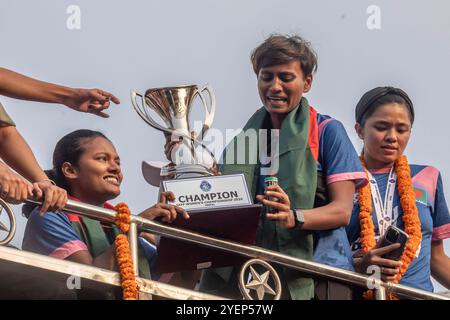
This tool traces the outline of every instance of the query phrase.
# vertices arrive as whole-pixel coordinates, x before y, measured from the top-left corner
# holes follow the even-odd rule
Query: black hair
[[[297,35],[290,36],[286,35],[273,34],[257,47],[253,51],[251,55],[251,59],[254,71],[258,75],[261,68],[282,64],[289,63],[293,61],[299,61],[303,73],[305,78],[317,70],[317,56],[309,42]]]
[[[403,105],[407,108],[409,117],[412,125],[413,124],[415,115],[413,103],[407,94],[402,90],[398,88],[390,87],[377,87],[367,92],[362,96],[355,109],[355,118],[356,122],[363,126],[364,126],[367,119],[381,106],[388,104],[398,104]]]

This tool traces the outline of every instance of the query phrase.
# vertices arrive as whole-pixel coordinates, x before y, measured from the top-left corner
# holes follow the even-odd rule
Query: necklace
[[[421,225],[415,199],[414,189],[412,183],[410,169],[406,156],[402,155],[395,163],[394,167],[397,178],[397,186],[400,198],[400,201],[403,212],[404,231],[409,235],[409,240],[406,245],[405,249],[401,258],[402,265],[396,279],[392,282],[398,283],[415,257],[422,241]],[[375,230],[372,217],[372,198],[371,183],[360,189],[358,199],[360,210],[359,221],[360,219],[362,249],[365,254],[376,245],[375,234]],[[370,181],[370,175],[365,166],[363,157],[360,158],[365,171]],[[373,296],[373,291],[370,290],[365,293],[365,297],[369,298]],[[392,294],[388,294],[390,299],[397,298]],[[386,202],[382,208],[386,211]]]
[[[121,282],[124,300],[136,300],[138,297],[138,286],[137,286],[131,253],[130,246],[127,235],[129,230],[131,217],[130,218],[131,213],[128,207],[125,203],[120,203],[115,206],[117,213],[115,222],[122,234],[117,235],[115,241],[116,253],[116,257],[119,267],[121,275]]]

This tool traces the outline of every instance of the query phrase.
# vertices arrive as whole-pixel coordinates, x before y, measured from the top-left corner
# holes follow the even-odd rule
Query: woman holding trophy
[[[349,249],[344,229],[335,229],[348,224],[351,215],[353,195],[356,188],[368,182],[355,151],[341,123],[333,118],[317,113],[303,95],[311,90],[314,72],[317,68],[317,59],[309,44],[298,36],[272,35],[254,50],[251,57],[254,71],[257,76],[258,91],[263,105],[247,122],[242,132],[225,149],[219,171],[223,174],[244,173],[252,196],[266,206],[259,223],[256,245],[307,260],[313,260],[313,231],[332,230],[320,233],[315,252],[316,261],[352,270],[352,264],[348,257]],[[237,270],[228,268],[203,271],[200,289],[222,295],[236,297],[240,295],[236,285]],[[299,272],[279,267],[278,272],[282,280],[283,299],[310,299],[314,297],[313,279],[303,277]],[[268,154],[258,154],[258,146],[239,145],[239,141],[245,141],[245,133],[253,130],[257,132],[265,128],[271,133],[267,135]],[[315,201],[318,184],[325,186],[326,199],[321,203]],[[280,184],[265,188],[264,179],[268,176],[276,176]],[[257,163],[238,164],[238,159],[258,159]],[[170,151],[177,141],[166,144],[166,155],[170,155]]]
[[[112,208],[107,202],[117,197],[120,193],[120,187],[123,177],[120,164],[120,159],[112,142],[99,132],[88,130],[77,130],[63,137],[56,145],[53,156],[53,169],[46,172],[52,178],[60,188],[67,190],[70,199],[97,206]],[[118,269],[113,242],[118,230],[110,224],[105,224],[95,220],[60,211],[56,212],[47,212],[44,216],[40,215],[36,208],[25,205],[24,214],[29,217],[23,241],[23,249],[57,258],[114,270]],[[142,217],[150,219],[160,218],[165,222],[172,222],[179,213],[185,218],[189,218],[188,214],[181,208],[172,205],[166,204],[166,200],[172,200],[175,196],[168,191],[161,194],[160,202],[139,214]],[[139,239],[139,253],[142,257],[139,261],[139,276],[149,278],[151,265],[156,257],[156,249],[145,239],[150,239],[149,234],[141,233]]]

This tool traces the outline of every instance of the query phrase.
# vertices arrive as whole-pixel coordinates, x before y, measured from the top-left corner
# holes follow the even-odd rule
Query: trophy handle
[[[207,85],[197,91],[197,93],[201,99],[205,110],[205,119],[200,135],[198,135],[198,137],[202,137],[202,139],[207,130],[211,127],[214,118],[216,103],[215,96],[210,86],[208,85]],[[209,108],[205,98],[203,94],[203,91],[209,92],[208,93],[210,100]]]
[[[160,125],[155,121],[153,119],[145,110],[145,105],[147,105],[146,103],[143,95],[132,90],[131,93],[131,100],[134,108],[141,118],[147,123],[154,128],[158,130],[171,134],[174,132],[168,128],[164,127]],[[139,96],[141,100],[142,106],[142,108],[139,104],[137,100],[137,96]]]

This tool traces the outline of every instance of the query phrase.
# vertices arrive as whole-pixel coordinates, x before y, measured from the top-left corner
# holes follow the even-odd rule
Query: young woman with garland
[[[123,293],[125,299],[137,299],[137,290],[130,253],[128,241],[126,235],[129,229],[130,211],[126,205],[121,203],[114,207],[106,202],[117,197],[120,193],[120,187],[123,177],[120,164],[120,159],[113,144],[100,132],[88,130],[77,130],[63,137],[56,145],[53,156],[53,169],[48,172],[49,177],[55,181],[57,185],[67,190],[70,199],[97,206],[103,206],[117,211],[116,227],[110,224],[64,212],[48,212],[42,216],[36,208],[24,207],[24,214],[29,217],[26,228],[22,248],[26,250],[51,256],[57,258],[113,270],[121,270]],[[183,209],[166,203],[166,199],[171,200],[175,196],[170,192],[163,192],[159,203],[139,214],[141,217],[149,219],[161,218],[163,222],[172,222],[178,214],[182,214],[187,220],[188,214]],[[147,233],[141,233],[139,239],[139,275],[146,278],[150,278],[150,267],[156,256],[156,249],[146,239],[151,239],[151,235]]]
[[[409,164],[403,153],[408,143],[414,118],[413,104],[407,94],[400,89],[389,87],[378,87],[365,93],[356,107],[356,131],[364,143],[361,161],[366,170],[370,183],[358,191],[351,220],[347,228],[348,239],[354,252],[354,265],[358,272],[365,273],[370,265],[376,265],[380,267],[382,279],[433,292],[431,276],[450,290],[450,259],[444,252],[443,240],[450,237],[450,216],[445,199],[440,172],[431,166]],[[398,243],[382,248],[378,246],[378,240],[383,236],[390,225],[394,225],[405,231],[410,237],[400,261],[383,258],[383,255],[398,248]]]

